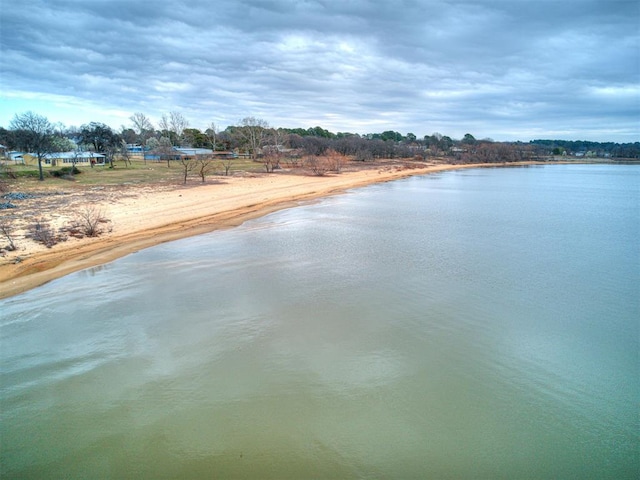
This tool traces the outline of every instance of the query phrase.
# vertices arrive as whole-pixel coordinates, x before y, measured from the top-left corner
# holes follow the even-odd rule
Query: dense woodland
[[[31,152],[39,158],[53,152],[80,150],[104,153],[112,164],[115,159],[129,159],[132,145],[137,145],[144,152],[158,156],[166,156],[174,147],[203,148],[249,155],[255,160],[266,155],[317,157],[330,153],[347,156],[360,161],[369,161],[382,158],[403,158],[424,159],[430,157],[444,157],[451,163],[509,162],[540,159],[555,155],[640,159],[640,142],[626,144],[557,140],[535,140],[528,142],[497,142],[490,139],[477,139],[469,133],[459,140],[437,133],[419,138],[413,133],[403,134],[392,130],[364,135],[346,132],[333,133],[319,126],[311,128],[274,128],[262,119],[247,117],[221,131],[212,122],[204,131],[190,127],[189,122],[178,111],[163,115],[157,126],[143,113],[135,113],[130,118],[130,124],[117,131],[99,121],[76,127],[68,127],[50,122],[47,118],[32,112],[15,115],[8,129],[0,126],[0,143],[9,151]]]

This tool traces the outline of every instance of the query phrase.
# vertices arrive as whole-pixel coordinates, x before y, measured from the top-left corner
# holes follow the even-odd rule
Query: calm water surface
[[[376,185],[251,221],[241,227],[154,247],[104,266],[74,274],[0,303],[0,475],[7,478],[639,478],[639,404],[640,166],[571,165],[452,172]]]

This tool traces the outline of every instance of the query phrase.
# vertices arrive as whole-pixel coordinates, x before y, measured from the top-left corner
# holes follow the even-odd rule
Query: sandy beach
[[[478,167],[486,165],[434,165],[414,168],[405,166],[387,166],[379,168],[344,172],[338,175],[320,176],[269,174],[244,177],[219,177],[203,185],[196,184],[156,188],[152,185],[89,189],[65,199],[65,208],[57,208],[54,200],[52,209],[42,214],[60,224],[70,219],[64,212],[71,212],[74,206],[92,202],[98,205],[109,222],[105,223],[103,232],[99,237],[77,239],[72,237],[49,248],[28,239],[17,239],[18,250],[6,253],[0,260],[0,299],[12,296],[73,272],[103,264],[145,248],[165,242],[239,225],[247,220],[318,198],[374,183],[389,181],[409,176],[462,168]],[[33,208],[41,209],[43,205],[34,203]]]

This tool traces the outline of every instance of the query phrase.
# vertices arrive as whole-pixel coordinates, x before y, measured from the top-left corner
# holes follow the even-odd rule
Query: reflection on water
[[[637,355],[640,266],[638,255],[638,168],[631,166],[553,166],[537,169],[472,170],[377,185],[311,205],[280,212],[237,228],[148,249],[97,269],[85,270],[1,303],[0,466],[3,478],[362,478],[636,478],[639,470],[637,405],[640,398]]]

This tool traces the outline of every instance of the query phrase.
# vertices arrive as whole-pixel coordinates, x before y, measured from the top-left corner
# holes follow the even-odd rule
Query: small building
[[[175,147],[174,149],[180,157],[187,158],[197,158],[202,157],[209,156],[213,155],[213,150],[209,149],[201,148],[191,148]]]
[[[22,152],[12,151],[7,153],[7,157],[10,164],[11,162],[15,165],[23,165],[25,164],[24,155]]]
[[[214,151],[212,155],[214,159],[215,158],[220,159],[220,158],[225,159],[230,159],[237,158],[238,156],[235,152],[231,151]]]
[[[72,151],[70,152],[58,152],[47,154],[44,157],[42,163],[43,167],[68,166],[77,165],[75,166],[101,165],[105,165],[106,157],[105,155],[93,152],[84,152]],[[38,165],[38,160],[36,155],[30,154],[24,154],[23,156],[25,165]]]
[[[138,144],[127,144],[126,147],[127,151],[132,154],[142,154],[145,150],[143,146]]]

